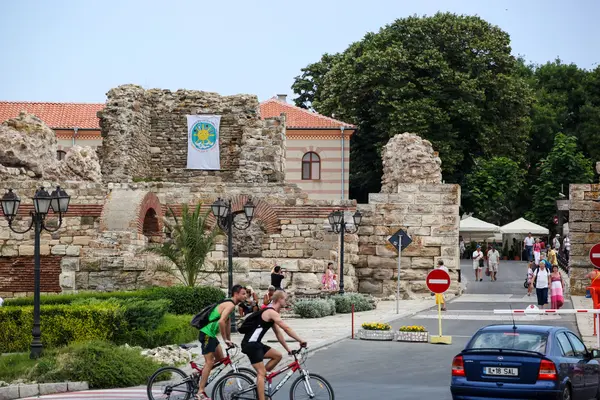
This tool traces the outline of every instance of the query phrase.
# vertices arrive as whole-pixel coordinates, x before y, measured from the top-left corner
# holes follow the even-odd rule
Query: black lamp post
[[[234,294],[232,293],[233,281],[233,229],[234,227],[239,230],[244,230],[249,227],[254,216],[255,206],[250,199],[247,201],[242,210],[233,212],[231,200],[227,202],[220,198],[218,198],[211,207],[212,212],[216,218],[220,228],[227,232],[228,240],[228,292],[230,297]],[[235,321],[235,311],[231,317],[231,332],[237,332],[237,329]],[[236,222],[235,217],[240,214],[244,214],[245,218],[245,222],[243,223]]]
[[[40,324],[40,274],[41,270],[40,261],[40,238],[42,229],[51,232],[55,232],[61,227],[63,214],[67,213],[70,200],[70,196],[58,186],[50,195],[43,187],[36,191],[33,200],[34,210],[30,212],[31,220],[28,228],[22,231],[17,230],[12,226],[18,211],[20,204],[20,198],[10,189],[5,193],[0,202],[3,213],[8,222],[10,229],[16,233],[23,234],[29,231],[33,228],[35,233],[34,240],[34,317],[32,333],[33,337],[31,347],[30,358],[39,358],[42,352],[42,348]],[[44,222],[47,214],[51,209],[54,213],[58,213],[59,223],[55,228],[49,229]]]
[[[339,260],[340,258],[340,276],[339,293],[344,295],[344,234],[347,233],[351,234],[357,232],[362,219],[362,214],[357,210],[353,216],[353,226],[350,228],[345,220],[344,212],[340,210],[337,210],[330,213],[328,217],[329,223],[335,233],[339,233],[341,238],[340,251]]]

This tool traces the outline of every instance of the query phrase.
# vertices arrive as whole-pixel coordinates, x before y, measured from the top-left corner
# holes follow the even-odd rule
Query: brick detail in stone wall
[[[163,213],[161,204],[155,193],[148,192],[138,206],[139,207],[138,218],[138,233],[149,233],[160,234],[162,233],[163,219]],[[154,215],[147,215],[152,210],[154,211]],[[149,225],[147,226],[145,230],[145,224]]]
[[[589,254],[591,249],[595,244],[600,243],[600,203],[596,202],[600,195],[600,184],[571,184],[569,190],[570,207],[569,208],[569,233],[571,244],[571,250],[569,262],[570,272],[571,295],[581,295],[585,294],[586,288],[590,282],[585,277],[593,268],[589,258]]]
[[[100,204],[74,204],[70,205],[67,213],[63,215],[68,217],[77,216],[86,216],[97,217],[101,215],[103,206]],[[33,204],[21,204],[19,208],[18,215],[29,215],[34,209]],[[47,215],[51,218],[55,215],[51,212]]]
[[[34,288],[34,257],[0,257],[0,292],[5,293],[12,293],[33,292]],[[60,262],[62,257],[58,256],[41,256],[41,292],[61,292],[61,287],[59,283],[59,276],[61,272]]]

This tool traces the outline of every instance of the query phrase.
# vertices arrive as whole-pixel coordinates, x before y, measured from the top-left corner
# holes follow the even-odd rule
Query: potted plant
[[[508,260],[509,252],[508,247],[506,244],[502,249],[502,256],[503,260]]]
[[[390,325],[386,323],[374,322],[366,322],[362,324],[362,328],[358,332],[358,337],[363,340],[369,340],[390,341],[394,340],[394,333],[391,329]]]
[[[402,326],[397,334],[396,339],[397,341],[410,342],[428,342],[428,333],[425,327],[421,326],[414,325],[412,326]]]

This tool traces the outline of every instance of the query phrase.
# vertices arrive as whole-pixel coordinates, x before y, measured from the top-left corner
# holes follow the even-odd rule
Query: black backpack
[[[252,332],[260,325],[260,321],[262,317],[262,313],[267,310],[272,308],[271,307],[267,307],[261,310],[256,311],[244,317],[244,320],[238,328],[238,332],[244,334]]]
[[[209,324],[218,320],[219,319],[211,320],[210,321],[209,317],[212,312],[216,307],[225,302],[234,302],[230,299],[226,299],[218,303],[211,304],[203,309],[199,313],[194,316],[191,322],[191,326],[199,329],[203,328]]]

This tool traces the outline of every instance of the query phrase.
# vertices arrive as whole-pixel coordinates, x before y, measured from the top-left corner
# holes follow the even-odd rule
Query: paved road
[[[378,342],[345,340],[315,353],[309,357],[306,366],[310,371],[324,375],[334,387],[337,399],[356,399],[376,397],[382,399],[451,399],[449,388],[451,359],[465,346],[468,339],[480,327],[494,323],[510,323],[512,317],[505,315],[493,315],[492,310],[496,308],[523,308],[535,301],[535,297],[527,297],[523,284],[526,273],[525,264],[520,262],[504,262],[501,267],[497,282],[490,282],[489,278],[481,282],[475,282],[470,262],[464,262],[463,267],[463,282],[466,286],[465,294],[448,303],[448,310],[443,317],[443,334],[453,336],[452,345],[441,345],[389,342]],[[122,390],[105,391],[93,395],[89,393],[62,395],[53,399],[144,399],[143,392],[132,389],[129,393]],[[410,317],[398,320],[392,324],[394,330],[403,325],[423,325],[432,333],[437,333],[437,311],[432,308]],[[516,318],[517,323],[528,323],[565,326],[577,332],[574,315],[545,315],[532,317],[523,316]],[[289,398],[289,382],[273,399],[278,400]],[[571,303],[567,301],[564,308],[571,308]],[[41,397],[48,400],[52,397]]]

